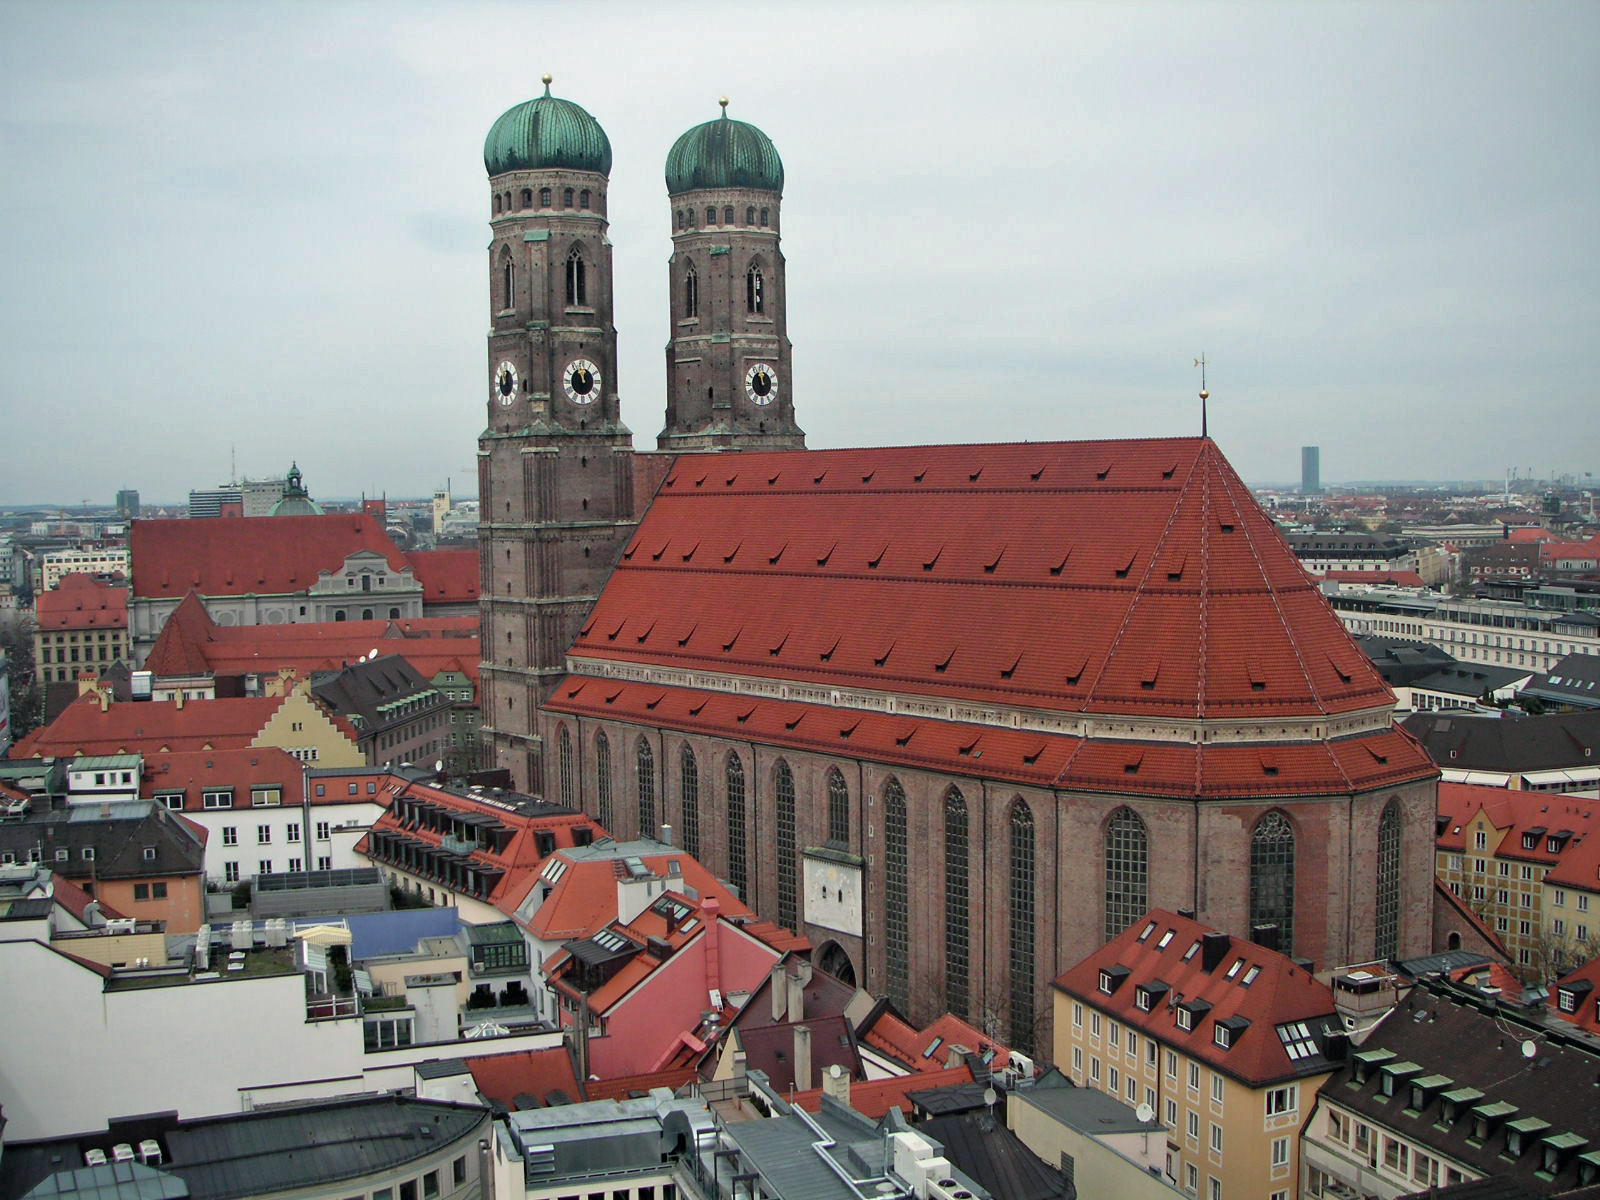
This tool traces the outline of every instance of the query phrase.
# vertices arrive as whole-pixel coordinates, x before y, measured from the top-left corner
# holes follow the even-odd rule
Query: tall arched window
[[[779,760],[775,772],[776,846],[777,918],[780,925],[791,930],[798,930],[798,916],[796,886],[796,819],[795,786],[792,772],[786,762]]]
[[[747,207],[745,217],[745,224],[752,227],[755,223],[755,208],[753,207]]]
[[[847,848],[850,841],[850,805],[848,788],[841,772],[836,768],[831,768],[827,778],[828,800],[828,840]]]
[[[682,839],[681,844],[690,855],[698,857],[700,852],[699,827],[699,789],[697,760],[691,748],[685,744],[680,754],[680,788]]]
[[[493,211],[495,215],[500,215],[502,211],[502,200],[500,194],[496,193],[493,198]]]
[[[884,930],[888,997],[904,1014],[909,1005],[909,890],[907,808],[905,794],[897,779],[891,778],[884,788],[885,893]]]
[[[727,800],[727,820],[729,881],[741,898],[749,902],[747,855],[746,789],[744,768],[737,753],[729,752],[726,768]]]
[[[734,210],[733,206],[729,205],[724,207],[723,214],[723,224],[731,227],[734,223]]]
[[[551,206],[552,198],[551,189],[547,187],[540,189],[539,198],[540,206],[547,208]]]
[[[1394,956],[1398,951],[1399,918],[1401,895],[1401,819],[1399,801],[1391,798],[1379,821],[1376,872],[1375,957],[1386,959]]]
[[[566,270],[566,301],[568,305],[587,305],[587,300],[585,263],[580,249],[576,247],[569,254]]]
[[[579,205],[580,209],[587,210],[591,207],[591,192],[586,189],[580,192],[579,201]]]
[[[1148,839],[1145,824],[1130,808],[1123,807],[1116,810],[1107,826],[1105,848],[1105,917],[1103,935],[1107,942],[1119,934],[1148,910]]]
[[[964,1019],[969,1014],[970,920],[970,878],[968,813],[962,793],[953,786],[946,795],[944,809],[945,897],[945,1009]]]
[[[598,818],[601,825],[609,832],[614,832],[614,821],[612,791],[612,767],[609,740],[605,732],[601,731],[596,735],[595,750]]]
[[[501,309],[511,309],[515,306],[514,289],[514,268],[512,260],[509,254],[504,254],[501,260]]]
[[[560,728],[558,744],[559,783],[561,803],[571,805],[574,797],[573,786],[573,747],[569,729],[564,725]]]
[[[686,218],[683,210],[678,210],[676,214],[676,226],[679,231],[683,230],[686,226]]]
[[[697,274],[692,264],[686,270],[684,278],[684,302],[683,317],[688,318],[698,317],[698,287]]]
[[[758,264],[752,263],[747,270],[747,312],[751,314],[760,314],[764,312],[764,282],[762,273]]]
[[[639,835],[644,838],[656,835],[655,792],[653,753],[647,741],[641,736],[638,741],[636,750]]]
[[[707,206],[705,210],[705,225],[709,227],[716,224],[716,210],[714,206]]]
[[[533,198],[532,189],[524,188],[520,194],[520,207],[525,209],[532,206]]]
[[[1008,1045],[1030,1055],[1034,1049],[1036,900],[1035,837],[1033,816],[1028,805],[1018,796],[1012,803],[1010,813],[1009,946],[1010,1002]]]
[[[769,223],[769,210],[764,207],[760,209],[759,223],[761,227],[767,227]]]
[[[563,190],[563,207],[570,208],[573,206],[574,196],[574,191],[571,187]]]
[[[1295,835],[1287,817],[1280,811],[1275,810],[1266,814],[1258,823],[1252,835],[1250,869],[1250,920],[1252,925],[1275,924],[1279,929],[1278,949],[1285,954],[1293,953]]]

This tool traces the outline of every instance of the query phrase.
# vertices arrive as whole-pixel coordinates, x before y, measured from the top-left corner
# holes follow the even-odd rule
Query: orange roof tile
[[[396,572],[407,566],[405,558],[375,519],[368,514],[333,514],[310,516],[243,518],[204,520],[142,520],[133,522],[130,541],[134,596],[145,598],[178,598],[192,590],[205,595],[286,594],[304,591],[316,582],[320,571],[337,571],[351,554],[364,550],[382,554]]]
[[[1313,716],[1391,705],[1390,692],[1214,443],[1204,438],[1141,441],[961,446],[684,456],[672,467],[579,636],[573,657],[804,681],[818,686],[899,690],[1063,711],[1211,718]]]
[[[1586,963],[1558,979],[1549,991],[1548,1008],[1561,1018],[1592,1034],[1600,1035],[1600,957]],[[1565,990],[1572,998],[1570,1005],[1563,1005],[1561,994]]]
[[[938,1088],[973,1082],[974,1078],[970,1067],[963,1065],[923,1073],[852,1083],[849,1095],[850,1106],[869,1119],[878,1120],[895,1107],[908,1114],[912,1107],[908,1098],[911,1094]],[[819,1088],[797,1093],[791,1098],[793,1103],[811,1112],[820,1112],[823,1090]]]
[[[563,1045],[547,1049],[470,1057],[463,1060],[471,1073],[475,1084],[486,1101],[499,1102],[514,1110],[518,1107],[518,1096],[534,1097],[541,1106],[563,1102],[554,1093],[563,1093],[566,1104],[585,1100],[585,1093],[577,1077],[567,1048]]]
[[[202,811],[204,788],[233,787],[235,809],[251,808],[253,787],[270,785],[281,788],[280,807],[295,807],[303,803],[302,764],[286,751],[275,747],[250,747],[191,751],[145,751],[141,795],[147,798],[183,791],[185,795],[183,811]]]
[[[116,586],[99,581],[86,574],[72,573],[62,577],[57,588],[40,594],[36,600],[36,622],[41,631],[94,628],[127,629],[129,589],[125,586]]]
[[[283,696],[188,701],[180,705],[172,701],[111,703],[103,711],[97,697],[87,694],[68,705],[52,723],[33,732],[12,748],[14,758],[120,753],[214,749],[248,746],[283,702]]]
[[[414,576],[423,586],[423,603],[476,602],[479,596],[480,580],[480,556],[477,548],[457,548],[440,550],[407,552],[403,557],[413,570]]]

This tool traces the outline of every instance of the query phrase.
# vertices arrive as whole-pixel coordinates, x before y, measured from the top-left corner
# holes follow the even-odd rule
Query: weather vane
[[[1202,350],[1202,355],[1194,360],[1194,366],[1200,368],[1202,373],[1202,386],[1198,396],[1202,402],[1202,437],[1207,437],[1207,402],[1210,394],[1207,389],[1205,372],[1207,364],[1207,360]]]

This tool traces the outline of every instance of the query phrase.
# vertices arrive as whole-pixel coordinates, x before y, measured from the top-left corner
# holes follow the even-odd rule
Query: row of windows
[[[241,880],[241,864],[237,861],[225,861],[223,875],[225,882],[236,883]],[[257,860],[255,872],[259,875],[274,873],[274,860]],[[304,870],[304,860],[299,857],[290,857],[287,862],[286,871],[294,873]],[[319,856],[316,860],[316,871],[332,870],[332,856]]]
[[[764,315],[766,292],[763,272],[758,262],[751,262],[746,273],[746,291],[747,315]],[[683,282],[683,305],[681,315],[683,319],[699,317],[699,294],[697,272],[691,263],[686,269]]]
[[[746,206],[743,225],[750,227],[768,227],[770,222],[770,209],[766,207]],[[696,229],[696,209],[685,208],[675,211],[676,228],[680,231]],[[721,226],[736,226],[736,210],[734,205],[726,205],[721,208]],[[704,209],[704,226],[709,228],[719,225],[717,207],[708,205]]]
[[[574,247],[569,253],[565,265],[565,304],[570,307],[588,306],[586,262],[580,247]],[[500,310],[510,310],[516,307],[516,275],[514,263],[508,249],[501,253],[500,266]]]
[[[493,212],[496,216],[515,211],[534,208],[535,189],[523,188],[516,194],[518,203],[513,205],[513,192],[497,193],[493,198]],[[576,190],[570,187],[562,189],[560,207],[568,209],[576,207],[581,210],[590,210],[592,203],[592,192],[588,189]],[[537,189],[538,207],[546,209],[553,207],[554,192],[550,187]]]

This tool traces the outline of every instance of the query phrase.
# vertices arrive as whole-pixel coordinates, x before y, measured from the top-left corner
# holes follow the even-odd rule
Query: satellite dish
[[[843,1069],[840,1064],[834,1063],[829,1068],[829,1075],[835,1080],[840,1079],[843,1075]]]
[[[1152,1121],[1154,1116],[1154,1110],[1148,1103],[1140,1103],[1136,1109],[1136,1117],[1142,1123],[1148,1123]]]
[[[998,1098],[997,1091],[991,1086],[985,1088],[983,1095],[984,1104],[988,1107],[992,1108]]]
[[[1524,1058],[1532,1059],[1538,1051],[1535,1042],[1531,1040],[1524,1040],[1521,1044],[1521,1052]]]
[[[442,772],[444,764],[443,764],[442,760],[436,760],[434,769],[436,773]]]
[[[378,655],[378,648],[372,648],[369,653],[368,658],[370,660],[375,660]]]

